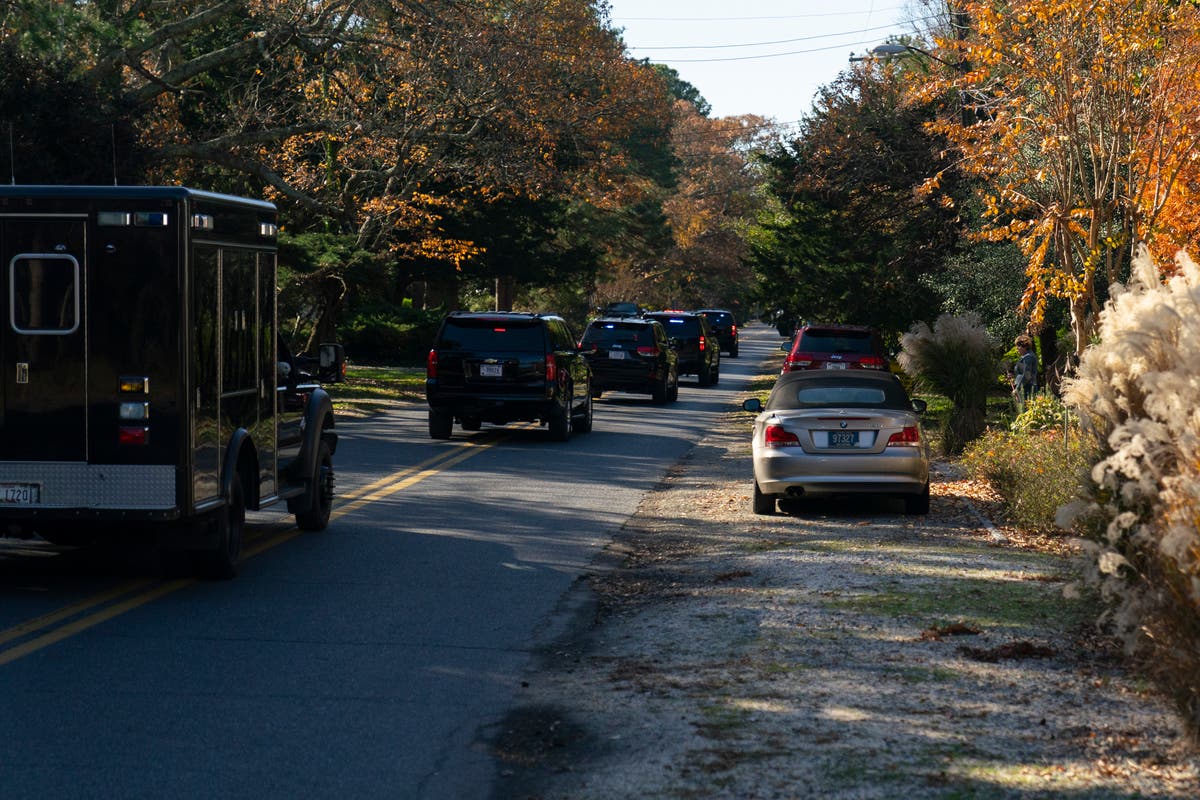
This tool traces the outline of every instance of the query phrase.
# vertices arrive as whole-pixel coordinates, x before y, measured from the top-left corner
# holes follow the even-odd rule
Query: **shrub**
[[[1100,317],[1099,342],[1083,353],[1077,377],[1065,384],[1065,399],[1087,422],[1098,446],[1098,460],[1092,470],[1085,500],[1063,509],[1060,519],[1088,538],[1090,571],[1110,604],[1111,616],[1130,649],[1138,653],[1175,699],[1193,736],[1200,737],[1200,412],[1200,269],[1182,252],[1177,258],[1178,273],[1164,284],[1144,245],[1138,247],[1129,286],[1116,286]]]
[[[951,401],[952,409],[941,421],[941,436],[945,453],[955,454],[984,430],[987,394],[996,382],[997,365],[986,328],[978,314],[969,313],[959,316],[941,315],[932,328],[920,321],[901,337],[901,351],[898,357],[901,367],[923,388],[943,395]]]
[[[1005,430],[991,429],[966,447],[962,461],[974,478],[986,480],[1005,499],[1011,521],[1022,528],[1044,531],[1054,530],[1056,513],[1059,507],[1079,497],[1083,480],[1091,463],[1090,441],[1080,436],[1077,427],[1064,429],[1060,414],[1057,427]]]
[[[338,328],[339,339],[346,349],[347,356],[359,362],[421,364],[435,336],[438,325],[443,315],[441,311],[422,311],[407,307],[383,306],[358,310],[342,322]]]

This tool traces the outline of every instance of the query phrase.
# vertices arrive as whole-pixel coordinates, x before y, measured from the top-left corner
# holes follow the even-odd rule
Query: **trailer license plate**
[[[4,483],[0,485],[0,504],[19,505],[31,505],[40,503],[41,484],[26,484]]]

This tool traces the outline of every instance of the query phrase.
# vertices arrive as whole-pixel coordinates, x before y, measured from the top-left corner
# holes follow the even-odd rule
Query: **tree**
[[[876,325],[893,336],[909,328],[914,320],[935,314],[939,303],[923,276],[934,270],[958,239],[960,222],[951,204],[924,203],[916,194],[932,171],[950,166],[941,145],[924,134],[924,126],[934,115],[936,106],[920,107],[905,102],[892,65],[866,63],[846,72],[826,88],[795,139],[763,158],[770,177],[768,188],[774,201],[753,236],[750,259],[763,287],[762,303],[774,309],[782,306],[793,316]]]
[[[1133,242],[1156,238],[1169,222],[1170,198],[1194,163],[1200,95],[1195,89],[1200,67],[1194,40],[1200,19],[1195,4],[1163,0],[1094,0],[1082,5],[1072,0],[963,0],[962,13],[971,22],[970,36],[939,40],[939,59],[959,68],[929,76],[916,96],[921,102],[956,89],[976,118],[964,126],[961,114],[948,114],[930,129],[953,143],[962,157],[955,168],[979,179],[986,214],[979,236],[990,241],[1011,240],[1019,245],[1027,261],[1023,304],[1036,324],[1044,314],[1050,297],[1068,300],[1077,352],[1084,350],[1095,332],[1095,318],[1107,287],[1125,275]],[[926,187],[933,190],[949,172],[941,170]]]

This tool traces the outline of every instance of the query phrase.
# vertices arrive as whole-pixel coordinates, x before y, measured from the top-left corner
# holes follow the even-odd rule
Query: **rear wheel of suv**
[[[432,439],[450,439],[452,434],[453,422],[453,416],[452,412],[446,409],[434,408],[430,408],[429,413],[428,422],[429,434]]]
[[[738,358],[739,349],[737,344],[734,344],[728,353],[731,358]]]
[[[674,373],[669,377],[671,378],[667,394],[667,402],[672,403],[678,400],[679,393],[678,374]]]
[[[669,384],[669,375],[664,374],[660,382],[655,385],[652,390],[652,398],[654,403],[659,404],[664,404],[668,402],[670,389]]]
[[[569,441],[571,433],[571,420],[568,400],[566,404],[556,405],[551,414],[548,421],[549,434],[552,440],[562,442]],[[564,396],[568,398],[572,395],[569,386]]]
[[[712,383],[711,370],[711,366],[708,364],[701,364],[698,371],[698,386],[708,386]]]
[[[583,434],[591,432],[593,425],[593,405],[590,392],[586,401],[585,411],[574,419],[572,423],[572,428],[574,432]]]
[[[710,385],[718,385],[720,378],[720,374],[719,367],[718,367],[711,370],[710,375]]]

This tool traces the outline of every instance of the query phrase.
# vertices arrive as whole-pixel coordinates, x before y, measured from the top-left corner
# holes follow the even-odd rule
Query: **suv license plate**
[[[842,370],[847,369],[847,364],[844,362],[826,362],[825,367],[826,369],[837,370]]]
[[[831,431],[829,434],[829,445],[831,448],[838,447],[858,447],[858,431]]]
[[[480,377],[503,377],[503,364],[480,364]]]
[[[30,484],[2,483],[0,487],[0,504],[15,505],[32,505],[40,503],[40,484]]]
[[[621,360],[626,358],[626,354],[624,351],[614,350],[610,350],[607,356],[611,359]]]

